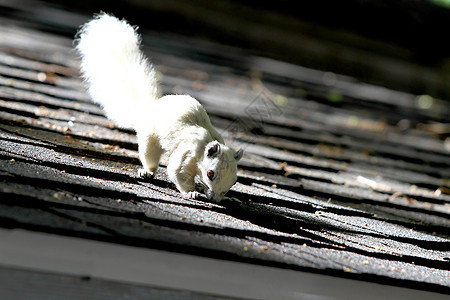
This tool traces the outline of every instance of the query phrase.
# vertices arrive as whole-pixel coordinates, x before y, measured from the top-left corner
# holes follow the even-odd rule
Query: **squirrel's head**
[[[196,181],[202,187],[207,198],[215,202],[219,202],[224,196],[227,191],[235,184],[237,177],[237,162],[242,158],[243,152],[242,150],[234,151],[230,148],[216,141],[211,141],[205,148],[203,159],[199,164],[200,173]]]

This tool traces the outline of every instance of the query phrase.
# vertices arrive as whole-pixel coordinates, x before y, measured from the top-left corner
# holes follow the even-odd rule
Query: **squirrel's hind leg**
[[[155,174],[158,167],[161,155],[164,152],[157,138],[153,135],[147,136],[149,135],[140,136],[138,132],[138,137],[139,155],[143,168],[138,170],[138,175],[142,177],[153,177]]]

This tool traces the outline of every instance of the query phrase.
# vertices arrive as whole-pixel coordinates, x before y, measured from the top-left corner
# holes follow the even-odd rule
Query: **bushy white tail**
[[[84,25],[78,34],[79,38],[76,48],[81,55],[81,68],[84,78],[88,84],[88,90],[94,101],[102,105],[108,117],[116,122],[120,127],[135,127],[135,122],[141,114],[158,96],[157,83],[154,70],[143,54],[140,49],[140,38],[133,27],[127,23],[107,14],[103,13]]]

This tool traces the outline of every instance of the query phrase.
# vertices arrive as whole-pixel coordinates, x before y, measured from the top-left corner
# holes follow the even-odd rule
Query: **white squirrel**
[[[153,67],[141,51],[141,40],[135,29],[126,22],[103,12],[82,27],[77,35],[78,39],[76,48],[81,55],[81,69],[90,94],[94,101],[102,105],[108,117],[113,120],[120,126],[134,128],[137,134],[139,155],[143,168],[138,171],[139,176],[152,177],[157,170],[162,153],[167,152],[169,156],[167,170],[169,178],[183,195],[195,199],[200,195],[195,189],[196,184],[200,185],[208,199],[219,202],[235,183],[237,178],[237,163],[243,155],[243,150],[235,151],[225,145],[222,137],[213,127],[205,110],[197,100],[187,95],[170,95],[159,98],[156,74]]]

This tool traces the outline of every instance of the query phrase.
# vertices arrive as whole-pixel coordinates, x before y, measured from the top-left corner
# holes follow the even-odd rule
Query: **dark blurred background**
[[[42,6],[36,5],[36,1],[18,0],[0,0],[0,14],[15,14],[24,19],[32,20],[38,18],[46,30],[64,31],[68,35],[74,34],[74,26],[86,21],[85,16],[101,11],[109,12],[126,19],[133,24],[139,24],[140,28],[165,33],[173,33],[209,40],[242,48],[252,54],[264,56],[316,69],[352,76],[363,82],[376,84],[420,95],[425,94],[446,100],[450,100],[450,45],[447,41],[450,27],[450,0],[328,0],[306,1],[280,0],[276,1],[236,0],[195,0],[191,1],[175,0],[108,0],[88,1],[78,0],[56,1],[41,1]],[[52,14],[52,8],[65,8],[67,15]],[[17,10],[19,3],[25,10]]]

